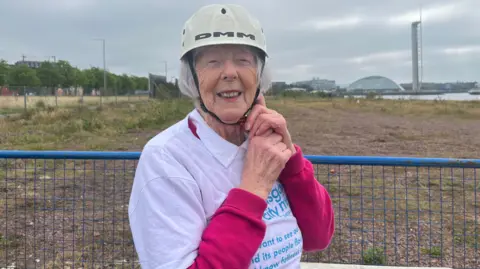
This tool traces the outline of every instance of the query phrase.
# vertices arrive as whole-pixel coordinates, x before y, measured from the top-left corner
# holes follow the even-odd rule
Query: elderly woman
[[[266,107],[263,93],[270,87],[270,81],[264,33],[258,21],[239,5],[207,5],[196,12],[186,23],[182,31],[180,89],[182,93],[194,99],[195,107],[185,118],[154,137],[144,147],[137,167],[129,204],[129,219],[134,242],[142,268],[176,269],[183,268],[223,268],[227,269],[260,268],[300,268],[301,252],[325,249],[330,243],[334,230],[334,214],[329,194],[315,178],[312,164],[304,158],[300,147],[293,143],[282,115]]]

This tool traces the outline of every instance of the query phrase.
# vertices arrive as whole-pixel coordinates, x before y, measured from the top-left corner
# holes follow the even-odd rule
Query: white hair
[[[198,91],[194,81],[192,73],[187,59],[185,58],[181,60],[179,77],[178,86],[182,94],[193,99],[194,101],[198,101]],[[267,92],[270,89],[272,81],[271,71],[267,61],[263,62],[258,54],[256,54],[257,69],[257,85],[260,89],[260,93],[263,94]],[[192,55],[197,55],[199,50],[195,50]]]

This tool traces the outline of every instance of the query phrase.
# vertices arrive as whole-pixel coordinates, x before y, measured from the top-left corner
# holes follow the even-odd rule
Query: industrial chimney
[[[419,43],[418,36],[419,38],[418,32],[419,26],[421,22],[420,21],[416,21],[412,23],[411,27],[412,55],[412,90],[414,91],[418,91],[419,89]]]

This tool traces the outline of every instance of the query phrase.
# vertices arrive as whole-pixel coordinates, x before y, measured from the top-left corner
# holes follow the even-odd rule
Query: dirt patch
[[[350,111],[339,109],[319,109],[296,107],[295,109],[278,107],[287,120],[292,137],[299,145],[303,147],[306,154],[320,155],[391,156],[430,157],[480,158],[479,152],[475,149],[480,148],[480,120],[459,119],[453,120],[448,117],[441,117],[433,118],[422,116],[400,116],[381,113]]]

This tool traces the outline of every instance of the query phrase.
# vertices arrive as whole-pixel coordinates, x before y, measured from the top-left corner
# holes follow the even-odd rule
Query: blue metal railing
[[[330,247],[322,252],[304,254],[303,261],[358,264],[376,264],[398,266],[441,266],[459,268],[480,268],[480,181],[478,177],[480,166],[480,159],[464,159],[354,156],[327,156],[305,155],[315,165],[317,179],[328,189],[335,206],[336,232]],[[98,265],[114,267],[122,265],[135,266],[136,256],[129,229],[127,212],[130,190],[140,152],[42,151],[0,151],[0,269],[15,263],[17,268],[94,267]]]
[[[380,156],[332,156],[310,155],[304,155],[314,164],[328,164],[351,165],[375,165],[379,166],[436,167],[476,168],[480,168],[480,159],[437,158],[398,157]],[[141,152],[107,151],[32,151],[10,150],[0,150],[0,158],[46,159],[73,159],[106,160],[138,160],[140,156]]]

